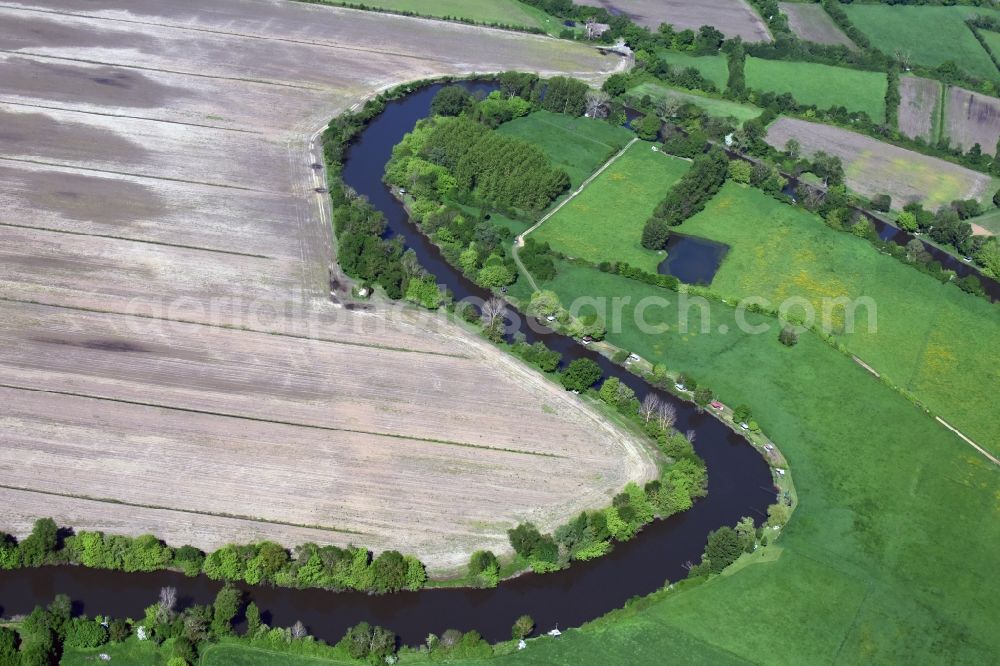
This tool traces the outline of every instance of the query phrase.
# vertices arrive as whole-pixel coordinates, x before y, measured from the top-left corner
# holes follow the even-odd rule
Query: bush
[[[784,326],[779,334],[779,342],[787,347],[791,347],[797,344],[799,336],[798,332],[792,326]]]
[[[891,196],[887,194],[880,194],[873,197],[871,201],[871,206],[873,210],[881,212],[888,212],[891,208]]]
[[[88,620],[85,616],[70,621],[66,629],[65,646],[79,648],[96,648],[108,641],[108,631],[95,620]]]
[[[600,367],[595,361],[587,358],[581,358],[571,362],[561,376],[561,382],[567,390],[574,390],[582,392],[586,390],[592,386],[601,378],[602,374]]]

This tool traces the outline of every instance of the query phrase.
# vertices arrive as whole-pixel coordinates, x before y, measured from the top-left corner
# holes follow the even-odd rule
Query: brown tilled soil
[[[772,38],[764,22],[748,3],[743,0],[615,0],[582,0],[580,4],[603,7],[614,14],[626,14],[637,23],[655,30],[662,23],[672,24],[677,30],[690,29],[697,31],[701,26],[710,25],[715,27],[728,37],[740,36],[746,42],[771,42]]]
[[[854,48],[854,44],[829,16],[820,4],[808,4],[783,2],[779,4],[781,12],[787,15],[789,20],[789,26],[796,35],[801,39],[821,44],[836,45],[843,45]]]
[[[902,133],[912,138],[921,137],[929,141],[934,141],[936,131],[935,124],[939,107],[941,103],[941,83],[937,81],[914,76],[902,76],[900,80],[900,103],[898,115],[899,128]]]
[[[952,146],[960,146],[963,151],[967,151],[978,142],[983,152],[995,156],[997,142],[1000,137],[1000,99],[980,94],[958,87],[950,87],[946,119],[946,134],[949,138]]]
[[[309,166],[320,157],[314,135],[327,120],[380,88],[435,75],[516,69],[581,75],[597,82],[621,63],[590,48],[534,36],[295,3],[239,0],[100,0],[88,2],[0,3],[0,197],[0,437],[0,492],[6,507],[0,528],[23,535],[39,515],[52,515],[65,525],[134,534],[147,533],[206,548],[264,537],[291,545],[305,540],[396,549],[417,554],[438,572],[460,567],[474,548],[506,549],[505,529],[527,518],[548,530],[583,508],[601,506],[630,479],[642,481],[656,474],[651,455],[629,435],[605,423],[573,396],[441,318],[390,306],[336,308],[329,295],[332,243],[326,199],[312,191],[320,178]]]
[[[839,157],[843,160],[848,188],[866,196],[887,193],[891,196],[893,208],[900,208],[910,201],[923,201],[932,209],[956,199],[974,198],[979,199],[985,194],[991,182],[990,176],[942,160],[884,143],[870,137],[827,125],[782,117],[769,127],[766,139],[772,146],[783,149],[789,139],[797,139],[804,155],[810,155],[820,151]]]

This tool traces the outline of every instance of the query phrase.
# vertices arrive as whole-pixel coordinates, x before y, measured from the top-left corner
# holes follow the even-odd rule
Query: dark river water
[[[677,429],[696,431],[695,449],[708,465],[709,494],[684,513],[649,525],[629,543],[616,545],[610,555],[551,574],[522,576],[489,590],[461,589],[433,589],[382,596],[314,590],[242,586],[264,612],[265,622],[284,627],[301,619],[313,635],[331,642],[339,640],[347,628],[365,619],[395,631],[407,645],[420,644],[430,632],[439,633],[447,629],[477,630],[489,641],[509,640],[511,625],[520,614],[531,614],[540,631],[577,626],[622,606],[630,597],[647,594],[685,576],[684,562],[698,560],[709,531],[749,516],[761,521],[775,494],[768,465],[752,446],[708,413],[699,413],[692,405],[660,392],[660,396],[677,406]],[[157,597],[160,586],[176,586],[181,605],[210,602],[221,585],[204,577],[188,578],[173,572],[127,574],[72,566],[0,572],[0,612],[6,616],[29,612],[35,604],[48,602],[58,592],[71,596],[78,612],[138,618]],[[422,236],[381,180],[391,149],[428,112],[431,100],[440,86],[430,86],[388,105],[384,113],[373,120],[349,151],[343,174],[345,181],[385,213],[391,230],[415,250],[422,264],[459,297],[489,296],[444,262],[438,250]],[[640,379],[564,335],[522,327],[528,340],[540,340],[564,354],[564,360],[588,356],[600,364],[606,376],[618,376],[641,396],[653,389]],[[474,89],[486,91],[486,84],[470,84]]]

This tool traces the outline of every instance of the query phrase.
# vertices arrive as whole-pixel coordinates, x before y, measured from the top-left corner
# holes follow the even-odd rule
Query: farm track
[[[332,241],[327,198],[314,192],[323,177],[309,166],[319,158],[316,129],[360,99],[407,80],[515,68],[601,80],[621,64],[586,47],[521,34],[296,3],[215,0],[211,3],[101,0],[81,11],[75,1],[0,3],[0,229],[0,393],[3,397],[0,493],[8,508],[1,529],[24,535],[41,513],[78,528],[157,536],[206,548],[264,538],[290,545],[307,540],[413,552],[437,571],[455,570],[476,548],[508,549],[505,529],[526,518],[549,530],[583,508],[601,506],[629,480],[644,481],[656,473],[650,453],[547,380],[437,316],[371,303],[350,310],[331,303]]]

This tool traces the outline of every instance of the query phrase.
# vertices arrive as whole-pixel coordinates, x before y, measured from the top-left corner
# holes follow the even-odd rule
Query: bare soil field
[[[514,69],[572,74],[598,82],[622,64],[587,47],[534,36],[327,7],[272,1],[51,0],[0,3],[0,397],[7,407],[0,416],[0,494],[8,505],[0,529],[26,534],[32,519],[49,514],[65,525],[133,534],[148,533],[206,548],[264,537],[290,545],[306,540],[412,551],[438,572],[462,566],[473,548],[507,551],[505,529],[526,518],[549,529],[583,508],[601,506],[630,479],[641,481],[656,474],[651,454],[573,397],[503,354],[436,316],[386,305],[338,306],[329,295],[333,249],[326,198],[312,191],[323,180],[310,166],[319,156],[314,136],[327,120],[380,89],[423,77]]]
[[[914,76],[902,76],[900,80],[900,102],[898,114],[899,129],[903,134],[912,138],[921,137],[930,142],[937,140],[938,130],[937,121],[941,112],[942,84],[937,81]]]
[[[829,16],[820,4],[811,4],[783,2],[778,4],[781,12],[788,16],[790,28],[800,39],[822,44],[837,45],[842,45],[854,48],[854,44]]]
[[[992,155],[996,154],[997,141],[1000,136],[1000,99],[984,95],[958,87],[951,87],[949,91],[946,121],[946,134],[949,138],[952,146],[961,146],[964,151],[968,151],[974,144],[979,143],[983,152]]]
[[[986,175],[945,161],[881,142],[869,137],[832,126],[783,117],[770,125],[766,140],[774,147],[783,148],[789,139],[797,139],[804,154],[810,155],[820,150],[843,160],[848,187],[866,197],[887,192],[892,198],[892,207],[898,209],[912,201],[921,201],[932,210],[956,199],[983,198],[992,180]]]
[[[702,25],[712,25],[728,37],[740,36],[747,42],[771,42],[772,38],[764,22],[748,3],[743,0],[700,0],[696,3],[689,0],[582,0],[579,4],[602,7],[614,14],[626,14],[637,23],[655,30],[662,23],[668,23],[679,29],[691,29],[697,31]]]

